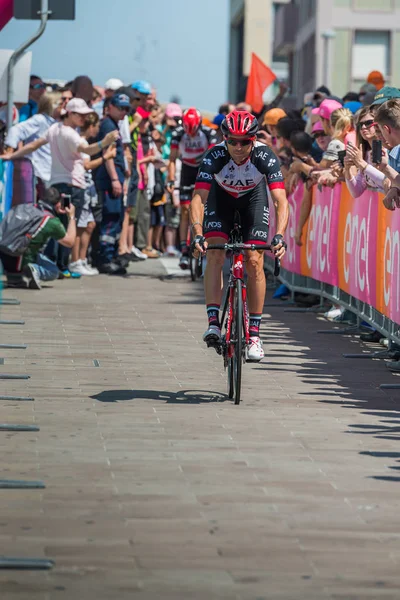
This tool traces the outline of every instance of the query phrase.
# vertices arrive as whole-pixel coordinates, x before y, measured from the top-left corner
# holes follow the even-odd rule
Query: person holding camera
[[[12,256],[4,251],[0,251],[0,258],[7,278],[7,282],[10,287],[20,287],[34,289],[41,289],[41,283],[56,280],[59,275],[59,270],[56,264],[47,257],[43,252],[49,241],[54,240],[64,247],[70,249],[74,246],[76,238],[76,227],[75,206],[69,202],[69,198],[64,198],[55,187],[51,187],[46,190],[44,199],[39,201],[38,206],[26,205],[20,205],[11,209],[7,214],[8,233],[12,230],[14,240],[19,238],[23,239],[26,235],[25,229],[18,230],[25,225],[17,212],[20,208],[24,209],[29,219],[30,212],[35,212],[35,217],[38,208],[43,212],[43,217],[39,214],[39,219],[36,231],[30,232],[31,239],[23,254],[18,256]],[[68,225],[66,229],[60,219],[60,216],[66,216]]]
[[[365,107],[357,113],[356,119],[356,133],[357,137],[356,146],[349,142],[344,160],[344,172],[346,184],[351,194],[354,198],[358,198],[362,193],[368,189],[380,192],[385,192],[384,181],[386,176],[380,171],[374,167],[372,163],[381,163],[382,147],[381,141],[377,139],[374,117],[371,111],[370,107]]]

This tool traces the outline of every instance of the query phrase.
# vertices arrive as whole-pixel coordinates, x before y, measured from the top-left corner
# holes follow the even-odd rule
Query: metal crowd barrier
[[[320,297],[322,306],[323,300],[327,300],[335,304],[339,304],[357,316],[359,321],[358,325],[364,321],[370,325],[385,337],[394,343],[400,345],[400,325],[394,322],[371,306],[351,296],[337,287],[323,283],[311,278],[291,272],[281,267],[279,279],[290,290],[293,300],[295,292],[315,295]],[[273,274],[274,270],[274,260],[266,256],[265,265],[267,270]],[[310,309],[300,309],[306,311]]]

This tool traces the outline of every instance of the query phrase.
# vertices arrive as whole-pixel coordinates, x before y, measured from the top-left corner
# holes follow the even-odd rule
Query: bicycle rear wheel
[[[241,385],[243,356],[243,312],[242,281],[238,279],[236,282],[234,305],[234,317],[232,325],[232,340],[234,344],[234,351],[232,359],[234,391],[234,401],[236,406],[240,403],[241,395]]]

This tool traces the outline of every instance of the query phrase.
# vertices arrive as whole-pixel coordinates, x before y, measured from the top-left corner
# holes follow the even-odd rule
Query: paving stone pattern
[[[7,290],[4,297],[21,299],[21,306],[2,306],[1,319],[25,320],[25,325],[0,325],[1,342],[27,343],[27,350],[1,350],[0,373],[32,375],[29,380],[0,380],[1,395],[34,396],[35,402],[0,401],[0,423],[39,425],[40,432],[0,432],[1,479],[43,480],[47,489],[0,490],[0,555],[55,559],[56,567],[50,572],[0,571],[0,600],[121,600],[240,599],[247,600],[398,599],[400,595],[400,419],[400,390],[381,391],[378,384],[398,381],[379,360],[345,360],[341,353],[361,350],[357,338],[319,335],[317,329],[333,327],[314,315],[285,313],[283,306],[266,308],[262,331],[267,357],[260,365],[245,365],[243,403],[237,408],[225,396],[226,382],[221,359],[200,342],[205,323],[201,285],[182,279],[159,278],[154,265],[150,277],[143,266],[136,276],[110,279],[103,276],[75,281],[59,281],[41,291]]]

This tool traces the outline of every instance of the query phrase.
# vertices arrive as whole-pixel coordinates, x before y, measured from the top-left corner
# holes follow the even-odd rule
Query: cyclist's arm
[[[277,224],[275,234],[284,236],[288,224],[289,214],[289,206],[285,190],[283,189],[276,188],[270,190],[272,198],[276,213],[276,218]]]
[[[209,194],[209,190],[203,189],[196,189],[193,194],[192,201],[191,200],[189,215],[190,213],[190,222],[192,227],[192,231],[194,236],[198,235],[202,235],[203,229],[202,223],[203,223],[204,210],[204,206],[207,200]]]

